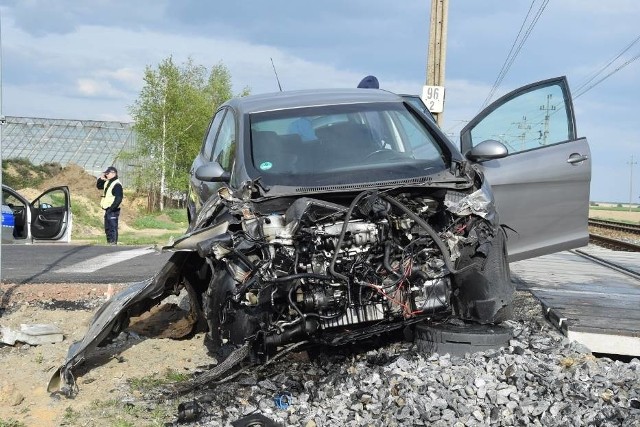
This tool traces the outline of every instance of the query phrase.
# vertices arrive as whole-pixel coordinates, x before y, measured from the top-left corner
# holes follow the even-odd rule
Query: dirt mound
[[[68,186],[71,192],[73,198],[77,196],[81,196],[90,200],[99,205],[100,196],[100,192],[96,187],[96,177],[89,174],[80,166],[73,164],[69,164],[60,171],[59,173],[44,181],[41,187],[42,190],[53,187],[62,186]]]

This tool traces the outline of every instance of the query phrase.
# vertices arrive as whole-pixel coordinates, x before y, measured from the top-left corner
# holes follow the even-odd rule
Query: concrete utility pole
[[[438,124],[442,124],[442,115],[444,100],[445,67],[446,59],[446,42],[447,36],[448,4],[449,0],[431,0],[430,30],[428,51],[426,85],[423,91],[423,100],[434,116]]]

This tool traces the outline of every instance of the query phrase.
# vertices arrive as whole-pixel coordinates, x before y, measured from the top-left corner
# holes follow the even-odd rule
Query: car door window
[[[236,143],[235,119],[232,113],[227,114],[222,123],[215,145],[212,159],[218,162],[225,171],[231,171],[233,164],[233,160],[235,155]]]
[[[559,83],[536,88],[520,93],[516,97],[505,102],[485,116],[470,131],[471,145],[475,146],[484,141],[490,139],[500,141],[507,147],[510,154],[532,150],[574,139],[575,128],[572,119],[573,115],[569,105],[566,101],[567,94],[563,90],[564,86]]]
[[[220,110],[213,118],[208,131],[206,138],[202,147],[201,153],[204,158],[210,160],[212,159],[212,154],[215,141],[219,128],[224,116],[226,110]]]

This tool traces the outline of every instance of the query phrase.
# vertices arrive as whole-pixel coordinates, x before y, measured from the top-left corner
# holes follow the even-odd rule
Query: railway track
[[[589,238],[590,243],[591,243],[611,249],[615,250],[635,252],[640,252],[640,245],[621,240],[608,237],[596,234],[590,233]]]
[[[590,242],[594,244],[615,250],[625,251],[640,252],[640,225],[636,224],[624,223],[614,221],[597,219],[589,219],[588,223],[590,232]]]
[[[638,235],[640,235],[640,225],[636,224],[624,223],[615,221],[596,219],[588,219],[588,225],[595,228],[600,229],[613,230]]]

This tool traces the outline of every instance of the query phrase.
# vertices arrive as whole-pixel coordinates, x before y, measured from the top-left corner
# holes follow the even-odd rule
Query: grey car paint
[[[463,153],[482,143],[487,134],[475,138],[474,132],[493,116],[499,114],[506,115],[500,109],[509,107],[509,112],[514,118],[505,124],[512,127],[512,139],[516,140],[527,131],[534,131],[539,128],[538,142],[520,148],[514,143],[509,155],[503,158],[479,162],[478,166],[490,182],[501,223],[508,227],[508,253],[510,262],[538,256],[586,245],[589,241],[587,224],[591,171],[590,149],[586,138],[577,138],[573,106],[567,82],[563,76],[531,84],[515,90],[503,96],[490,105],[461,131],[461,148]],[[530,105],[518,103],[524,96],[541,101]],[[552,92],[557,96],[553,106],[543,100],[549,100]],[[522,117],[532,124],[513,123]],[[561,123],[556,129],[551,128],[553,122]],[[532,120],[537,112],[541,120]],[[503,132],[500,137],[508,138]]]

